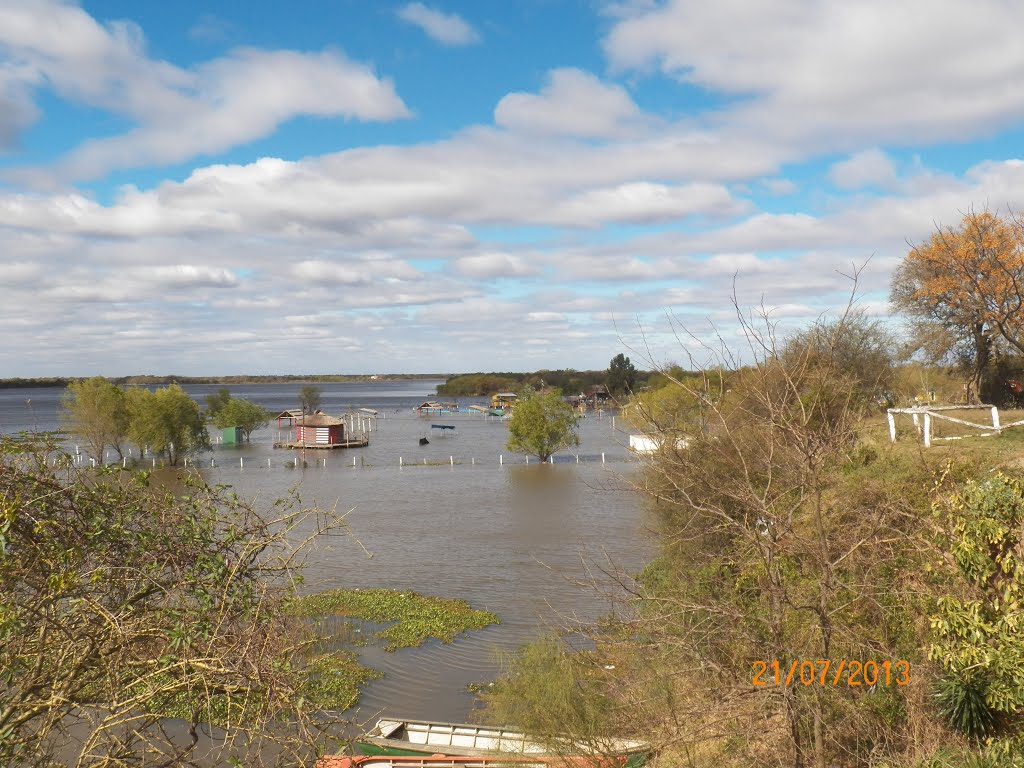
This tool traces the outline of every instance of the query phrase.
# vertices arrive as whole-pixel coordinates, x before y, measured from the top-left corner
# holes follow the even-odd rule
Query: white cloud
[[[521,257],[513,254],[501,252],[485,252],[483,253],[457,258],[454,262],[454,267],[459,273],[470,277],[488,279],[526,277],[538,274],[540,270],[536,267],[530,265]]]
[[[836,186],[846,189],[858,189],[870,186],[887,186],[893,183],[896,177],[896,172],[891,160],[886,153],[876,148],[860,151],[843,161],[833,164],[829,171],[829,178]]]
[[[1018,46],[1018,31],[1024,23],[1024,5],[989,0],[965,4],[956,0],[912,0],[900,3],[877,0],[838,4],[827,0],[795,0],[753,5],[743,0],[709,3],[698,0],[671,0],[662,5],[626,7],[605,41],[605,50],[615,69],[657,69],[688,83],[742,98],[715,115],[729,131],[757,132],[792,143],[835,148],[897,140],[919,142],[989,135],[994,129],[1024,117],[1024,92],[1005,86],[1024,77],[1024,47]]]
[[[495,108],[494,117],[497,124],[508,129],[528,133],[603,138],[619,137],[636,133],[647,123],[654,122],[650,117],[645,117],[622,86],[604,83],[591,74],[572,67],[549,71],[546,84],[539,94],[516,92],[504,96]]]
[[[30,4],[0,1],[0,45],[7,60],[0,92],[9,103],[14,95],[45,85],[67,100],[121,114],[136,124],[124,134],[87,141],[73,150],[53,170],[23,170],[17,178],[89,179],[99,177],[112,170],[183,161],[197,155],[218,152],[269,134],[285,121],[301,114],[378,121],[405,117],[410,114],[389,80],[379,78],[368,66],[350,60],[338,50],[307,53],[242,48],[187,70],[146,56],[143,32],[131,22],[98,23],[81,8],[56,0],[42,0]],[[24,124],[26,115],[0,121],[0,130],[10,133],[7,123]]]
[[[298,263],[291,267],[291,275],[305,283],[314,283],[330,285],[345,285],[349,286],[366,285],[382,280],[413,281],[423,278],[421,274],[410,265],[402,261],[368,260],[341,262],[307,260]]]
[[[434,40],[447,46],[460,46],[469,45],[480,41],[480,35],[466,21],[456,14],[446,14],[417,2],[413,2],[402,7],[396,12],[399,18],[418,27]]]
[[[593,189],[564,201],[552,214],[550,221],[578,226],[590,223],[597,225],[612,222],[650,223],[682,218],[693,214],[734,215],[748,207],[735,201],[724,186],[711,184],[693,184],[677,187],[647,182],[632,182],[612,188]]]

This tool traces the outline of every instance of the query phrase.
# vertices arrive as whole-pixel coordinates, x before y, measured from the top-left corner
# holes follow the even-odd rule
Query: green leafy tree
[[[148,446],[152,452],[165,455],[170,465],[176,465],[181,456],[208,446],[208,435],[197,403],[175,383],[152,392],[143,388],[134,388],[128,391],[127,396],[130,419],[129,435],[140,447]]]
[[[943,668],[936,690],[943,713],[954,728],[974,737],[1021,735],[1020,721],[1024,711],[1024,635],[1022,624],[1024,605],[1024,484],[1020,479],[998,474],[978,482],[969,482],[957,492],[937,502],[934,509],[940,521],[942,549],[951,553],[956,569],[945,594],[937,599],[937,610],[931,618],[933,639],[928,656]]]
[[[71,382],[67,387],[61,405],[61,422],[65,429],[83,439],[94,457],[102,462],[106,447],[111,446],[122,456],[122,443],[128,434],[129,416],[124,391],[105,378],[97,377]]]
[[[243,431],[244,439],[248,441],[253,431],[267,426],[270,419],[270,413],[262,406],[242,398],[231,398],[217,413],[214,419],[214,425],[219,428],[238,427]]]
[[[321,389],[312,385],[306,385],[301,388],[298,395],[301,407],[304,414],[314,414],[319,407],[321,402]]]
[[[214,393],[206,395],[205,400],[207,405],[206,414],[208,419],[213,420],[222,409],[227,406],[231,399],[230,389],[227,387],[221,387]]]
[[[35,455],[0,438],[0,764],[8,768],[49,768],[59,765],[131,768],[156,765],[192,765],[201,723],[214,723],[222,728],[205,765],[312,765],[315,749],[324,745],[316,706],[305,696],[307,636],[287,611],[299,553],[295,545],[314,513],[319,530],[343,528],[343,520],[329,512],[302,509],[285,499],[268,514],[190,475],[184,488],[159,489],[150,485],[147,473],[110,475],[101,481],[68,463],[55,468],[49,460],[57,445]],[[161,718],[180,717],[186,738],[168,736]]]
[[[506,445],[509,450],[535,455],[542,461],[547,461],[556,451],[580,444],[576,431],[576,415],[557,390],[542,395],[528,388],[520,394],[508,424],[509,438]]]
[[[614,397],[621,397],[632,392],[637,380],[637,370],[628,357],[620,353],[611,359],[607,374],[606,385],[610,394]]]

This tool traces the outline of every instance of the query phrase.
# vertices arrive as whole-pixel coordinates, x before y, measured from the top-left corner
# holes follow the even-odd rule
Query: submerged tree
[[[609,393],[614,397],[622,397],[631,394],[636,383],[638,373],[630,358],[620,353],[611,359],[607,373],[606,383]]]
[[[204,397],[207,405],[206,416],[211,420],[215,419],[217,415],[231,400],[230,388],[226,387],[221,387],[214,393],[209,394]]]
[[[104,377],[97,376],[89,379],[74,381],[68,384],[61,403],[61,422],[65,429],[84,440],[93,456],[102,463],[107,446],[114,448],[122,456],[122,445],[129,431],[129,416],[124,391]]]
[[[321,402],[321,391],[318,387],[311,385],[306,385],[301,388],[298,395],[303,414],[314,414],[319,407]]]
[[[543,462],[548,460],[556,451],[580,444],[576,431],[576,416],[573,410],[556,390],[542,395],[528,388],[520,394],[508,423],[509,438],[506,445],[509,450],[535,455]]]
[[[179,458],[191,452],[208,446],[208,435],[197,403],[176,383],[154,391],[140,387],[127,390],[127,400],[130,419],[129,435],[141,447],[148,446],[153,453],[164,454],[171,465],[176,465]]]
[[[304,632],[284,611],[300,561],[298,545],[313,530],[330,530],[343,524],[339,517],[281,502],[268,515],[195,477],[186,477],[187,494],[150,487],[146,474],[84,474],[70,464],[55,469],[46,454],[24,454],[19,446],[0,442],[0,766],[37,768],[61,764],[95,767],[191,764],[203,722],[222,727],[209,764],[307,764],[322,739],[311,706],[302,691]],[[164,717],[180,718],[182,726],[176,738],[165,727]]]

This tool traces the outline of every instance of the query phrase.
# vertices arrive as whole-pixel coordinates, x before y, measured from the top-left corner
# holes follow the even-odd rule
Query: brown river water
[[[370,407],[379,411],[367,448],[329,451],[306,451],[306,469],[284,467],[300,453],[271,447],[290,432],[273,424],[253,434],[251,444],[240,447],[218,445],[194,459],[209,482],[230,484],[241,495],[268,505],[294,485],[305,503],[348,510],[352,536],[334,536],[317,542],[308,554],[304,588],[311,591],[340,587],[407,589],[430,595],[461,598],[500,615],[502,624],[465,635],[448,644],[433,641],[420,648],[386,652],[375,646],[359,649],[364,663],[386,673],[366,687],[354,716],[363,722],[381,713],[456,722],[468,720],[474,700],[466,685],[491,681],[499,674],[498,652],[510,651],[547,629],[591,622],[613,608],[600,591],[583,587],[577,582],[611,583],[602,571],[612,567],[635,573],[652,556],[654,543],[644,498],[629,487],[638,465],[627,449],[628,435],[608,412],[579,420],[580,448],[556,454],[554,465],[542,466],[506,451],[507,429],[503,422],[472,413],[417,416],[412,407],[434,396],[436,382],[403,381],[323,385],[322,409],[334,415],[350,408]],[[55,389],[0,390],[0,432],[55,428],[60,390]],[[298,384],[231,386],[233,396],[249,398],[275,411],[297,407]],[[216,386],[186,386],[199,403]],[[431,430],[431,424],[453,424],[455,430]],[[463,398],[460,405],[484,402]]]

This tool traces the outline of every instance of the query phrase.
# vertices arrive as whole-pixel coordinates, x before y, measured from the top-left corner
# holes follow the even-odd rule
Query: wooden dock
[[[367,447],[369,443],[369,438],[365,437],[330,443],[307,443],[292,441],[277,442],[273,443],[273,448],[292,449],[308,449],[321,450],[355,448]]]

